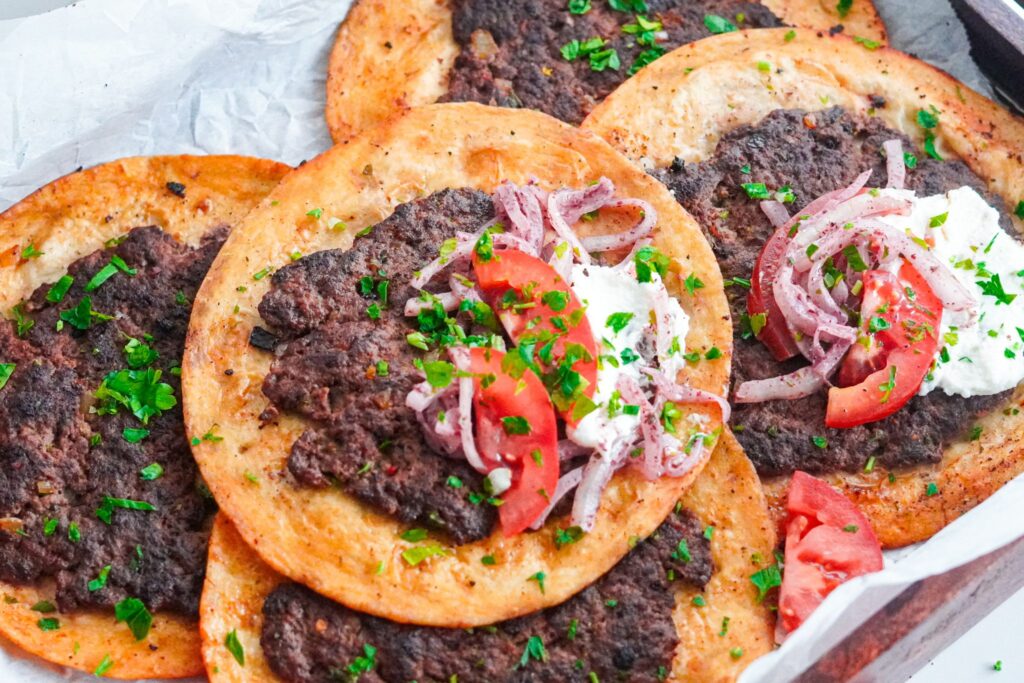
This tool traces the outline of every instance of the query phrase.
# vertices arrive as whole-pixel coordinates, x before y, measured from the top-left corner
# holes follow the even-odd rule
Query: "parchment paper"
[[[349,0],[86,0],[36,17],[0,22],[0,210],[49,181],[78,168],[130,155],[169,153],[238,153],[277,159],[294,164],[324,151],[331,143],[323,120],[326,57]],[[954,568],[1024,535],[1024,480],[1018,479],[927,543],[909,552],[888,556],[885,571],[844,584],[782,648],[754,663],[743,676],[743,683],[777,683],[800,672],[879,607],[915,580]],[[992,91],[969,57],[966,35],[946,0],[877,0],[895,45],[947,70],[988,95]],[[62,680],[81,682],[95,679],[42,664],[5,643],[0,650],[0,681],[35,683]]]

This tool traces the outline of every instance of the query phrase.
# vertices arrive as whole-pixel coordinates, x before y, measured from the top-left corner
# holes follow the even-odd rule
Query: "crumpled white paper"
[[[0,210],[38,187],[77,168],[131,155],[182,153],[233,153],[267,157],[295,164],[327,149],[331,143],[323,119],[326,59],[338,25],[349,7],[347,0],[84,0],[78,4],[26,19],[0,22]],[[916,580],[959,566],[1024,535],[1024,480],[1019,479],[912,553],[888,554],[886,570],[842,585],[784,647],[752,664],[742,683],[778,683],[797,675],[879,607]],[[991,91],[968,55],[966,35],[945,0],[875,0],[889,26],[892,43],[950,71],[987,95]],[[34,683],[95,680],[41,663],[5,643],[0,650],[0,681]]]

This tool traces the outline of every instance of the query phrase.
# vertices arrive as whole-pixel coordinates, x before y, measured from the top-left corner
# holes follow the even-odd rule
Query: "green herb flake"
[[[761,603],[765,598],[771,589],[781,586],[782,578],[779,566],[775,564],[766,567],[751,575],[750,580],[757,589],[758,593],[757,602]]]
[[[738,27],[733,23],[727,19],[717,15],[709,14],[704,16],[703,22],[708,31],[714,34],[719,34],[737,31]]]
[[[16,363],[0,363],[0,391],[4,388],[13,374],[16,368]]]
[[[245,663],[245,656],[244,649],[238,637],[236,628],[226,635],[224,643],[226,649],[228,650],[239,665],[244,667]]]
[[[701,289],[705,287],[705,283],[694,274],[690,273],[684,281],[684,286],[686,290],[691,296],[695,296],[696,290]]]
[[[21,258],[27,260],[34,259],[44,254],[44,252],[38,250],[34,244],[31,243],[23,249],[21,253]]]
[[[401,554],[402,557],[409,566],[416,566],[428,559],[437,556],[444,556],[449,553],[439,544],[429,544],[427,545],[417,546],[404,550]]]
[[[931,497],[938,494],[939,492],[937,484],[934,482],[929,482],[926,487],[925,495],[928,497]]]
[[[147,637],[152,623],[152,616],[141,600],[129,596],[115,605],[115,619],[117,623],[125,622],[137,641],[141,641]]]
[[[55,283],[51,286],[46,295],[46,300],[51,303],[57,303],[61,302],[72,285],[74,281],[73,277],[69,275],[64,275]]]
[[[109,573],[111,569],[111,565],[105,565],[100,571],[96,579],[90,580],[87,585],[87,587],[90,592],[94,592],[99,590],[106,586]]]
[[[163,466],[154,462],[141,469],[139,473],[141,479],[145,481],[152,481],[161,477],[164,472]]]
[[[528,435],[532,432],[530,423],[525,417],[519,416],[507,416],[501,418],[503,429],[506,435]]]
[[[545,583],[547,576],[545,572],[540,571],[527,578],[528,581],[535,581],[539,588],[541,593],[544,594],[545,592]]]
[[[93,671],[93,675],[98,677],[103,676],[110,671],[114,664],[114,661],[109,654],[105,654],[101,661]]]
[[[853,36],[853,41],[861,45],[866,49],[870,51],[876,50],[882,46],[881,42],[872,40],[861,36]]]
[[[759,182],[757,183],[743,183],[740,185],[750,199],[771,199],[771,194],[764,183]]]
[[[481,563],[486,566],[494,566],[496,563],[496,558],[492,555],[484,555],[481,559]]]
[[[38,628],[43,631],[52,631],[60,629],[60,621],[56,618],[42,618],[37,621]]]
[[[135,444],[140,442],[150,435],[150,430],[139,428],[124,428],[122,434],[123,438],[126,442]]]
[[[635,314],[628,312],[617,312],[608,316],[605,325],[616,333],[621,332],[629,323],[633,318]]]
[[[527,666],[531,660],[541,662],[547,661],[548,655],[541,636],[530,636],[525,647],[517,668],[522,668]]]

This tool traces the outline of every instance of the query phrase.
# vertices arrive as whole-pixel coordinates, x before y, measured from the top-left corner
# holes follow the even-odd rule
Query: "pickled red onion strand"
[[[409,298],[404,307],[404,315],[408,317],[416,316],[422,311],[431,309],[433,306],[433,300],[424,300],[420,297]],[[451,292],[441,292],[432,295],[439,300],[446,312],[450,312],[458,307],[462,298]]]
[[[581,480],[577,488],[573,502],[571,517],[572,523],[585,531],[592,530],[600,504],[601,496],[611,477],[613,471],[612,462],[599,454],[595,454],[583,469]]]
[[[484,464],[476,447],[473,422],[473,408],[474,384],[472,376],[463,376],[458,379],[459,401],[459,426],[463,453],[468,463],[480,473],[486,474],[489,470]],[[450,357],[457,370],[465,373],[469,373],[469,359],[465,348],[449,348]]]
[[[579,485],[582,479],[585,467],[581,466],[568,472],[560,477],[553,493],[547,506],[530,526],[530,530],[536,530],[541,528],[545,523],[550,514],[555,507],[571,490]]]
[[[642,475],[650,481],[659,478],[663,472],[662,459],[661,438],[663,431],[660,422],[660,411],[656,411],[635,379],[627,375],[620,375],[616,387],[624,401],[630,404],[639,406],[641,431],[643,438],[643,455],[637,462]]]
[[[813,219],[818,214],[827,211],[841,203],[857,195],[866,185],[873,171],[868,170],[859,175],[850,185],[825,194],[809,203],[803,210],[798,212],[797,216],[808,216]]]
[[[684,476],[691,471],[703,460],[706,446],[702,437],[693,440],[688,453],[680,441],[670,435],[666,434],[663,440],[663,447],[667,453],[675,451],[675,455],[666,459],[664,466],[665,475],[675,478]]]
[[[787,224],[790,220],[790,216],[787,208],[781,202],[773,200],[761,200],[760,207],[769,220],[775,228],[779,228]]]
[[[628,199],[612,199],[603,206],[608,207],[621,207],[628,206],[638,208],[642,213],[642,218],[634,227],[624,232],[606,235],[589,236],[582,238],[581,242],[585,249],[591,252],[601,252],[631,245],[649,235],[657,222],[657,212],[650,203],[640,199],[626,198]]]
[[[826,286],[824,280],[824,261],[816,261],[808,273],[808,290],[812,300],[822,311],[836,319],[841,319],[845,315],[838,303],[833,297],[831,292]]]
[[[492,196],[493,202],[508,218],[513,234],[524,241],[529,247],[526,252],[538,256],[544,234],[544,222],[543,213],[536,194],[526,190],[525,186],[521,187],[507,181],[497,187]]]
[[[409,284],[416,289],[422,290],[436,275],[449,265],[465,258],[469,257],[472,252],[475,241],[463,240],[458,240],[454,251],[446,256],[439,256],[421,269],[414,276]]]
[[[658,369],[651,367],[644,367],[640,370],[651,377],[659,393],[667,400],[684,403],[713,403],[718,405],[722,412],[722,422],[727,423],[731,416],[731,406],[725,398],[714,393],[686,385],[679,385]]]
[[[577,457],[591,453],[593,449],[580,445],[569,439],[563,439],[558,442],[558,452],[560,461],[570,460]]]
[[[669,360],[669,350],[672,344],[672,323],[675,317],[672,310],[668,292],[665,286],[651,288],[652,300],[656,323],[655,328],[655,350],[660,366],[665,367]],[[652,282],[660,282],[656,273],[651,273]]]
[[[825,386],[824,381],[812,370],[812,366],[805,366],[793,372],[781,376],[764,379],[744,381],[736,389],[733,396],[734,403],[757,403],[772,400],[793,400],[812,395]]]
[[[886,141],[882,146],[886,155],[887,181],[887,187],[890,188],[900,190],[904,188],[906,173],[906,166],[903,151],[902,141],[899,138]]]
[[[562,256],[559,260],[575,257],[580,263],[588,266],[591,262],[590,255],[570,226],[575,223],[585,214],[603,207],[612,199],[614,192],[614,185],[609,179],[602,177],[597,183],[583,190],[562,189],[551,193],[548,198],[548,219],[558,238],[569,245],[568,254]]]

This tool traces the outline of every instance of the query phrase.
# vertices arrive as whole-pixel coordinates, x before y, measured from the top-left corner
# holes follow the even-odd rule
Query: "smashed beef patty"
[[[215,506],[202,485],[189,446],[181,410],[180,365],[193,298],[227,234],[227,228],[213,230],[196,249],[180,243],[156,227],[140,227],[109,246],[73,263],[64,278],[38,289],[13,311],[13,320],[0,320],[0,362],[13,369],[0,394],[0,517],[7,521],[0,535],[0,579],[20,586],[54,578],[58,606],[63,612],[86,607],[108,608],[130,596],[141,600],[149,610],[196,616],[204,576],[209,525]]]

